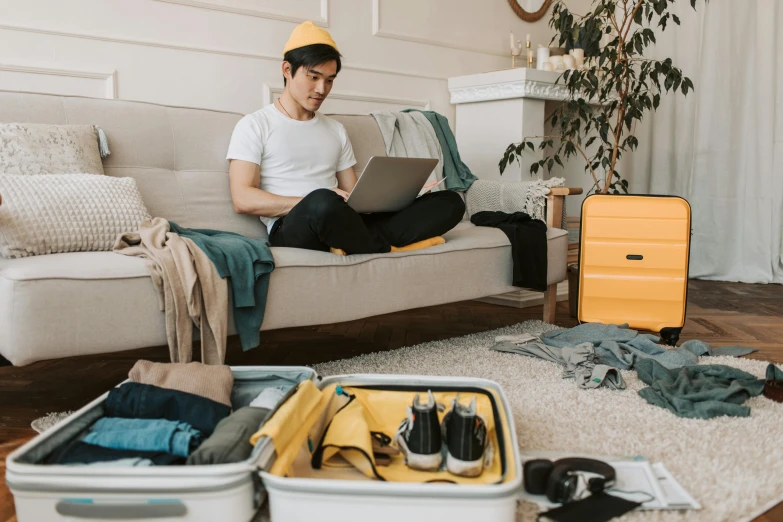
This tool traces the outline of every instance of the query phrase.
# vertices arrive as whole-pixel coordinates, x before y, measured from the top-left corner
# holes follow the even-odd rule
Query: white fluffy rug
[[[549,329],[543,322],[531,321],[503,329],[317,365],[316,370],[322,375],[357,373],[390,373],[468,376],[490,379],[500,383],[511,402],[522,452],[548,450],[601,455],[642,455],[652,462],[662,462],[703,507],[701,511],[647,511],[628,514],[622,520],[643,521],[701,521],[708,522],[750,520],[783,500],[783,405],[760,396],[746,401],[752,412],[748,418],[723,418],[700,420],[679,418],[667,410],[649,404],[635,392],[645,386],[632,371],[622,373],[629,388],[623,391],[578,389],[572,380],[562,380],[562,369],[555,364],[518,355],[489,351],[495,336]],[[767,363],[748,359],[707,357],[701,363],[730,365],[763,378]],[[522,503],[518,511],[517,520],[534,520],[538,510],[534,504]]]

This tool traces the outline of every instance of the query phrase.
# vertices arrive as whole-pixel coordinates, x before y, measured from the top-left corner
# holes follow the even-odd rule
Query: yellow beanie
[[[315,44],[325,44],[330,46],[337,50],[337,46],[329,33],[324,29],[315,25],[312,21],[306,21],[295,28],[291,34],[288,41],[285,46],[283,53],[284,55],[291,50]]]

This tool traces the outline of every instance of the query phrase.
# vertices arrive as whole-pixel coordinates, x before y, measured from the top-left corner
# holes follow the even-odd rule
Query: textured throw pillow
[[[78,173],[104,175],[101,158],[109,154],[104,133],[98,127],[91,125],[61,125],[10,123],[0,125],[0,174],[28,175]]]
[[[54,253],[88,251],[110,251],[119,234],[136,231],[143,220],[150,217],[133,178],[119,178],[87,174],[39,175],[22,176],[0,174],[0,194],[4,195],[0,209],[0,257],[15,258]]]

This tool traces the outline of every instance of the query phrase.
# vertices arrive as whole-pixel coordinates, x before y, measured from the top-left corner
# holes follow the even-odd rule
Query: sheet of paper
[[[657,478],[649,461],[644,461],[612,461],[608,463],[615,468],[617,479],[614,487],[608,490],[610,494],[643,504],[640,509],[665,509],[668,505]]]
[[[652,467],[667,501],[668,509],[701,509],[701,505],[687,492],[671,474],[663,463],[655,463]]]

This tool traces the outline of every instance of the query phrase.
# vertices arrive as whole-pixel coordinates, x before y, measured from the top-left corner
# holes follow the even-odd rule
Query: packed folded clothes
[[[187,459],[187,465],[198,465],[221,464],[238,462],[248,459],[254,447],[250,443],[250,438],[259,428],[269,413],[270,409],[253,407],[243,407],[221,421],[211,436],[195,451]]]
[[[144,360],[138,360],[128,374],[131,381],[142,384],[152,385],[162,388],[194,394],[231,407],[231,395],[234,379],[230,367],[221,365],[207,365],[199,362],[181,363],[155,363]]]
[[[101,462],[113,462],[131,458],[141,458],[149,461],[156,465],[171,465],[184,464],[185,460],[183,457],[162,452],[150,452],[134,450],[117,450],[86,443],[79,439],[76,439],[56,450],[47,460],[48,464],[70,465],[75,464],[91,464]]]
[[[231,412],[231,401],[235,378],[230,368],[225,366],[210,366],[199,363],[156,363],[141,360],[136,363],[129,373],[131,381],[111,390],[104,403],[104,416],[96,421],[89,430],[48,456],[47,464],[129,467],[187,464],[192,465],[208,465],[240,462],[249,458],[253,450],[250,439],[285,396],[290,386],[270,385],[257,392],[251,387],[234,399],[250,405]],[[251,390],[257,394],[247,394]]]
[[[87,466],[98,467],[148,467],[156,465],[151,460],[138,457],[134,458],[126,458],[113,461],[97,462],[86,464]]]
[[[191,427],[188,423],[162,419],[133,419],[105,417],[98,420],[92,427],[90,432],[83,438],[84,442],[112,449],[163,452],[185,457],[201,444],[202,438],[201,432]]]
[[[106,416],[137,419],[163,419],[187,423],[200,432],[205,436],[211,435],[219,422],[230,414],[230,407],[194,394],[167,389],[145,384],[129,382],[111,390],[105,402]]]

